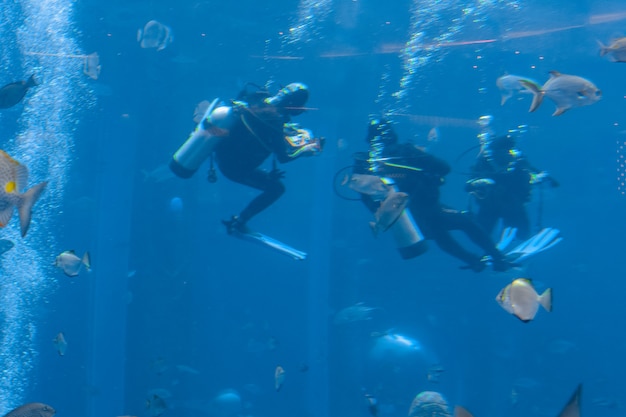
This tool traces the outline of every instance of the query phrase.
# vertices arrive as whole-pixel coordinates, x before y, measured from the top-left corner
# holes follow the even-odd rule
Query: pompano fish
[[[342,182],[342,185],[346,185],[352,190],[362,194],[368,195],[374,198],[385,198],[390,190],[389,186],[384,183],[381,178],[375,175],[359,174],[354,173],[349,176],[345,176]]]
[[[28,403],[14,409],[5,415],[4,417],[52,417],[56,413],[55,409],[48,405],[43,403]]]
[[[173,40],[173,36],[170,28],[167,26],[155,20],[148,21],[143,29],[139,29],[137,33],[137,40],[140,44],[141,48],[153,48],[159,51],[165,49]]]
[[[282,366],[278,365],[275,369],[274,377],[275,385],[275,389],[278,393],[282,387],[284,383],[285,377],[285,371]]]
[[[510,74],[512,75],[504,75],[500,77],[496,80],[496,85],[500,91],[502,96],[501,101],[501,105],[504,105],[508,99],[512,98],[514,95],[523,94],[528,94],[532,93],[519,82],[522,80],[536,85],[539,90],[541,86],[535,81],[527,77],[519,76]]]
[[[4,109],[9,108],[19,103],[23,99],[27,92],[29,88],[38,85],[33,74],[27,81],[20,81],[11,83],[6,85],[0,89],[0,108]]]
[[[375,214],[376,222],[370,222],[370,226],[375,236],[377,236],[378,232],[388,230],[400,216],[408,203],[409,199],[409,195],[403,192],[390,191],[386,199],[381,204]]]
[[[619,62],[623,63],[626,62],[626,37],[621,37],[611,41],[609,46],[605,46],[599,41],[597,41],[599,45],[600,49],[600,56],[609,55],[609,59],[613,62]]]
[[[14,208],[17,206],[20,223],[21,236],[25,237],[31,221],[32,211],[33,206],[40,196],[48,182],[43,182],[34,186],[23,193],[20,192],[26,186],[28,179],[28,172],[27,168],[12,158],[5,152],[0,150],[0,227],[5,227],[9,222],[13,214]]]
[[[533,113],[542,103],[544,96],[546,96],[555,102],[557,107],[552,116],[557,116],[562,114],[571,108],[590,105],[600,100],[602,95],[601,91],[590,81],[584,78],[573,75],[562,74],[557,71],[550,71],[551,77],[540,89],[536,84],[524,80],[520,80],[521,84],[533,93],[533,99],[529,111]]]
[[[57,351],[60,356],[64,356],[67,349],[68,344],[62,332],[59,332],[52,341]]]
[[[70,277],[74,277],[78,275],[81,267],[83,265],[89,270],[91,267],[90,257],[89,252],[85,252],[82,258],[80,258],[75,254],[74,250],[69,250],[63,252],[57,256],[55,262],[54,266],[58,267],[63,270],[66,275]]]
[[[541,296],[537,293],[530,280],[526,278],[518,278],[501,290],[496,297],[496,300],[504,310],[517,317],[524,322],[529,322],[534,318],[540,305],[547,311],[551,313],[552,307],[552,291],[549,287]]]

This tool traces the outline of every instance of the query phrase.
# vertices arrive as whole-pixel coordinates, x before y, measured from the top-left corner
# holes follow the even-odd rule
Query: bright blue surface
[[[623,416],[626,399],[624,249],[626,197],[618,191],[617,145],[625,140],[626,65],[599,56],[597,42],[626,35],[626,5],[618,1],[418,1],[339,0],[215,1],[22,1],[6,5],[1,54],[4,64],[0,85],[37,74],[41,82],[18,106],[0,112],[4,149],[31,169],[30,185],[49,179],[49,188],[35,208],[28,237],[20,239],[16,215],[0,237],[16,241],[15,248],[1,256],[1,284],[0,413],[32,400],[54,405],[58,416],[154,416],[145,403],[151,389],[168,390],[166,416],[348,417],[369,415],[364,393],[377,396],[380,417],[406,416],[413,397],[424,390],[436,390],[479,417],[557,416],[578,383],[583,383],[583,413],[600,417]],[[408,262],[399,258],[389,233],[374,239],[368,226],[372,215],[359,203],[342,200],[333,191],[333,176],[364,149],[368,115],[391,111],[401,140],[416,142],[450,163],[453,170],[442,189],[442,202],[465,209],[469,198],[462,188],[475,151],[457,157],[477,143],[477,117],[493,114],[496,134],[523,124],[530,126],[519,145],[536,167],[550,171],[562,186],[536,189],[528,206],[532,224],[560,228],[564,241],[515,272],[473,274],[430,242],[429,252]],[[194,127],[193,110],[200,100],[232,99],[248,80],[275,89],[292,81],[304,82],[310,87],[310,111],[294,119],[327,139],[323,155],[285,164],[287,192],[278,202],[253,220],[249,226],[308,253],[307,261],[299,262],[227,235],[220,221],[240,211],[257,192],[229,181],[219,173],[216,184],[206,182],[207,162],[191,180],[174,179],[164,167]],[[530,96],[513,97],[503,107],[494,81],[506,72],[546,82],[550,70],[586,77],[604,92],[601,102],[553,117],[554,105],[548,98],[535,113],[529,113]],[[495,301],[496,294],[515,277],[533,278],[538,291],[554,288],[554,312],[540,311],[528,325],[507,314]],[[135,33],[153,18],[173,28],[174,41],[162,51],[140,48]],[[91,252],[93,270],[70,279],[51,266],[57,253],[70,249]],[[42,53],[99,54],[102,71],[97,81],[83,75],[81,59],[24,55],[35,50]],[[371,320],[334,324],[335,313],[360,301],[374,308]],[[244,405],[234,414],[219,408],[215,398],[236,389]],[[410,347],[386,346],[380,334],[400,333],[416,343]],[[69,343],[65,357],[58,356],[50,340],[61,330]],[[274,369],[279,364],[287,371],[281,392],[274,390]],[[436,383],[427,380],[428,367],[437,364],[445,369]],[[434,126],[441,132],[437,143],[425,140]]]

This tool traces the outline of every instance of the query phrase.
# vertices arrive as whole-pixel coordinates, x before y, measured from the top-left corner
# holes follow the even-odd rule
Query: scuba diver
[[[400,143],[390,121],[378,118],[371,118],[366,139],[371,151],[354,154],[355,162],[352,176],[366,174],[378,176],[387,184],[392,183],[395,191],[406,193],[409,197],[408,211],[415,219],[415,227],[419,226],[419,233],[425,240],[434,240],[442,250],[466,263],[463,269],[471,269],[476,272],[482,271],[490,263],[495,271],[504,271],[513,266],[497,248],[489,236],[474,220],[468,212],[456,210],[442,205],[440,201],[440,188],[443,184],[445,176],[451,171],[447,162],[428,153],[424,149],[409,143]],[[484,256],[477,255],[464,248],[451,234],[451,230],[459,230],[465,233],[471,241],[484,251]],[[383,198],[376,198],[373,193],[361,192],[361,198],[370,211],[377,212],[382,205]]]
[[[471,169],[471,179],[466,182],[466,189],[474,198],[478,206],[478,211],[475,216],[478,223],[491,235],[499,219],[503,222],[502,228],[517,228],[517,238],[526,239],[530,236],[530,223],[525,204],[530,201],[532,185],[547,183],[554,187],[558,187],[559,183],[545,171],[540,171],[532,166],[521,151],[517,147],[515,137],[515,129],[506,135],[484,141],[474,164]]]
[[[211,158],[211,168],[209,172],[209,181],[214,182],[216,178],[213,166],[213,155],[222,174],[232,181],[260,190],[261,194],[257,196],[237,215],[222,221],[229,234],[235,232],[248,233],[247,222],[279,199],[286,189],[281,181],[285,172],[277,168],[276,161],[283,163],[292,161],[302,156],[318,155],[322,150],[324,138],[314,138],[311,131],[291,122],[291,117],[304,113],[309,94],[308,88],[303,83],[290,83],[272,96],[267,90],[259,88],[251,92],[248,84],[235,100],[231,100],[229,105],[218,105],[219,99],[214,100],[207,110],[194,132],[173,156],[170,167],[174,173],[183,178],[190,178],[205,159]],[[274,154],[273,169],[269,172],[258,167],[270,156]]]

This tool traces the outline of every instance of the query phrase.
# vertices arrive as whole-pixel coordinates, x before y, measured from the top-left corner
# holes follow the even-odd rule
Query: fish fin
[[[552,289],[548,287],[539,298],[539,302],[540,304],[546,311],[551,312],[552,310]]]
[[[90,255],[88,251],[86,251],[83,256],[81,260],[82,264],[89,270],[91,269],[91,264]]]
[[[35,76],[33,73],[29,78],[26,83],[26,87],[28,88],[39,85],[35,78]]]
[[[458,406],[458,405],[454,407],[454,417],[473,417],[473,416],[468,410],[461,406]]]
[[[1,211],[0,212],[0,227],[5,227],[9,222],[13,214],[14,207],[11,204],[10,206]]]
[[[553,116],[557,116],[561,115],[566,112],[566,111],[570,109],[568,108],[560,107],[562,108],[557,108],[553,114],[551,115]]]
[[[140,42],[142,37],[143,32],[142,29],[138,29],[137,32],[137,41]]]
[[[551,76],[552,77],[558,77],[562,75],[564,75],[558,71],[554,70],[550,70],[552,71],[549,71],[549,73]]]
[[[371,229],[374,236],[375,237],[377,237],[378,231],[375,222],[369,222],[369,225]]]
[[[508,94],[502,94],[501,102],[501,106],[503,106],[506,102],[508,99],[512,97],[512,94],[510,93]]]
[[[579,384],[576,389],[572,396],[559,415],[559,417],[580,417],[580,405],[582,393],[582,384]]]
[[[47,182],[42,182],[32,187],[23,194],[20,195],[20,200],[18,206],[18,212],[20,220],[21,237],[25,237],[31,221],[32,207],[39,198],[41,194],[47,185]]]
[[[533,99],[530,107],[529,112],[534,112],[541,104],[543,100],[544,93],[538,85],[530,81],[526,80],[519,80],[520,84],[524,87],[528,89],[533,95]]]
[[[72,278],[77,276],[79,275],[78,272],[74,273],[69,273],[64,270],[64,274],[67,276]]]

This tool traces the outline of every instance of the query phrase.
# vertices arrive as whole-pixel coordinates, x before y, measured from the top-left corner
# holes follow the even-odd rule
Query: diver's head
[[[276,95],[266,98],[265,102],[278,108],[282,113],[290,115],[299,115],[305,111],[304,105],[306,104],[309,94],[307,86],[301,83],[291,83],[277,91]]]
[[[487,147],[490,160],[494,162],[498,165],[505,166],[515,160],[520,154],[519,150],[516,147],[516,141],[514,136],[510,134],[500,136],[492,139]]]
[[[368,127],[368,131],[366,139],[368,143],[372,142],[376,137],[378,142],[381,142],[385,145],[389,145],[397,143],[398,139],[397,135],[393,129],[392,122],[383,118],[377,118],[375,117],[370,119]]]

